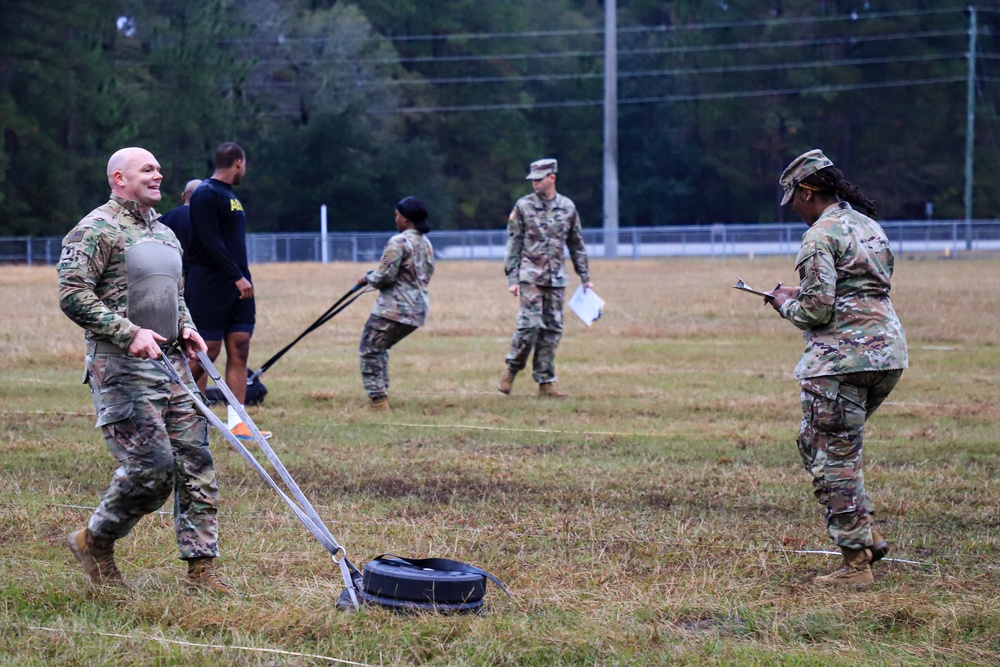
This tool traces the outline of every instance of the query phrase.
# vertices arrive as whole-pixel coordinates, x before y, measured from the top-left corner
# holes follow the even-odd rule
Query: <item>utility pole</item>
[[[964,210],[966,231],[966,250],[971,250],[973,238],[972,229],[973,203],[973,174],[975,115],[976,50],[978,30],[976,8],[970,5],[967,9],[970,17],[969,32],[968,70],[967,89],[967,125],[966,136]]]
[[[604,90],[604,139],[603,162],[603,208],[604,258],[615,259],[618,255],[619,205],[618,158],[617,43],[617,21],[616,0],[605,0]]]

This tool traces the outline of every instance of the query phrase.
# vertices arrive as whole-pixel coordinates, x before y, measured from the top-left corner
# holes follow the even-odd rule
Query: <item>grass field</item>
[[[1000,258],[899,257],[892,295],[909,337],[911,369],[867,428],[866,480],[877,504],[879,525],[900,560],[876,565],[876,585],[862,591],[817,589],[809,582],[839,564],[829,544],[794,444],[800,412],[792,371],[801,351],[801,333],[752,296],[729,289],[737,273],[755,287],[795,281],[790,258],[592,262],[596,290],[607,302],[604,317],[588,329],[570,314],[558,359],[560,387],[573,397],[540,402],[529,374],[520,375],[510,398],[495,392],[517,311],[497,263],[441,263],[433,281],[430,322],[391,352],[391,413],[367,414],[357,366],[357,342],[373,297],[367,296],[299,344],[263,377],[271,395],[251,413],[260,427],[275,432],[271,443],[358,566],[380,553],[457,558],[475,563],[506,581],[513,600],[490,586],[487,613],[475,617],[401,616],[373,607],[352,615],[334,610],[343,583],[326,553],[255,473],[216,433],[212,436],[223,499],[220,515],[223,571],[241,594],[231,601],[184,591],[169,513],[150,515],[118,547],[118,560],[132,593],[91,592],[65,543],[65,535],[83,525],[114,470],[81,383],[83,333],[57,310],[54,268],[0,268],[0,296],[8,314],[0,324],[0,546],[0,665],[315,665],[345,662],[380,665],[1000,665],[1000,481],[997,317]],[[312,323],[367,267],[339,264],[255,266],[259,318],[250,363],[256,367]]]

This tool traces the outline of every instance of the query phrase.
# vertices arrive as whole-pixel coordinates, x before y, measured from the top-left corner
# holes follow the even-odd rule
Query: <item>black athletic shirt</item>
[[[191,229],[190,210],[188,206],[182,205],[170,210],[161,217],[158,221],[171,229],[177,237],[182,247],[184,264],[188,264],[192,233]]]
[[[193,192],[190,202],[191,227],[192,231],[188,265],[214,269],[230,277],[233,283],[244,277],[250,280],[246,247],[246,218],[242,205],[233,192],[231,185],[210,177]]]

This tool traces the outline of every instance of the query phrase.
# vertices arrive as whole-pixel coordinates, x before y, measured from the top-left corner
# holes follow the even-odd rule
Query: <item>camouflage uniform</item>
[[[377,269],[368,271],[366,275],[367,284],[380,290],[380,294],[372,310],[363,332],[359,348],[360,366],[363,385],[368,396],[373,399],[386,396],[388,389],[388,350],[408,335],[424,324],[429,305],[428,285],[435,268],[433,246],[424,235],[412,228],[392,237],[386,246]]]
[[[548,201],[533,193],[518,200],[510,214],[508,224],[508,238],[504,270],[510,286],[520,285],[520,306],[516,328],[506,362],[509,368],[516,372],[525,368],[529,356],[534,348],[533,379],[540,384],[556,382],[555,354],[563,332],[564,291],[569,279],[564,260],[564,246],[568,247],[575,271],[584,283],[589,283],[588,257],[581,233],[581,222],[574,203],[568,198],[557,193],[553,199]]]
[[[783,302],[780,314],[804,331],[805,349],[794,373],[800,382],[803,417],[797,443],[804,466],[812,474],[815,497],[826,507],[828,532],[837,546],[855,550],[872,546],[871,526],[872,502],[865,489],[862,467],[862,444],[865,421],[890,394],[908,363],[905,335],[889,297],[894,258],[884,232],[875,221],[852,209],[845,201],[830,206],[804,234],[796,262],[801,290],[797,298]]]
[[[219,497],[213,459],[208,446],[208,425],[185,392],[148,361],[125,354],[139,328],[152,328],[173,343],[184,328],[195,329],[183,299],[180,246],[173,232],[158,222],[154,211],[143,217],[136,203],[112,195],[111,201],[88,214],[65,238],[58,267],[60,308],[87,333],[86,379],[107,446],[120,465],[87,526],[96,537],[114,540],[124,537],[143,516],[159,509],[173,491],[175,496],[174,523],[181,559],[218,556],[217,508]],[[160,292],[128,275],[148,270],[135,257],[148,257],[150,252],[167,262],[153,269]],[[197,391],[184,358],[175,345],[166,356],[192,389]],[[161,304],[176,305],[176,315],[152,325],[154,311],[170,314]]]

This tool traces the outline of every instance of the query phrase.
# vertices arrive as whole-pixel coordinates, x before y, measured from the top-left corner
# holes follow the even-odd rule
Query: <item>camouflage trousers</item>
[[[532,377],[536,383],[551,383],[557,380],[555,369],[555,354],[562,336],[565,287],[548,287],[522,282],[520,286],[520,308],[510,350],[506,358],[507,366],[514,371],[519,371],[525,368],[528,359],[534,349]]]
[[[363,386],[368,397],[373,399],[386,396],[389,388],[388,369],[388,350],[415,330],[416,326],[405,324],[371,314],[364,328],[359,348],[360,367]]]
[[[148,361],[121,354],[96,354],[87,357],[86,365],[91,395],[97,414],[97,425],[101,428],[110,452],[120,464],[88,524],[90,531],[102,538],[118,539],[127,535],[142,517],[159,509],[174,492],[174,524],[180,559],[218,556],[218,534],[217,511],[219,496],[213,457],[209,449],[207,421],[197,410],[189,396]],[[197,391],[185,358],[175,351],[168,358],[191,389]]]
[[[811,474],[815,498],[826,508],[827,532],[837,546],[858,549],[872,546],[871,525],[874,509],[872,501],[865,488],[862,466],[862,448],[865,422],[883,402],[899,381],[903,370],[864,372],[804,379],[800,383],[803,417],[797,443],[804,467]]]

